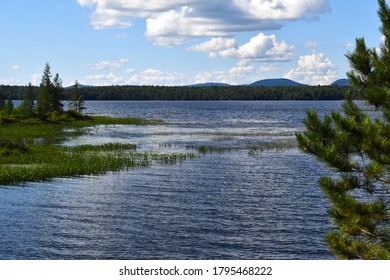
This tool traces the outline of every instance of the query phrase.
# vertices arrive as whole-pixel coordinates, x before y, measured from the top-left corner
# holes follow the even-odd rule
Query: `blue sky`
[[[25,85],[30,82],[39,85],[45,63],[50,63],[53,74],[58,72],[65,86],[73,84],[75,80],[87,85],[183,85],[208,82],[220,82],[234,84],[247,84],[261,79],[282,77],[313,85],[330,83],[344,77],[349,68],[345,55],[349,51],[353,50],[356,37],[365,37],[368,47],[377,47],[381,42],[377,12],[377,0],[165,0],[16,0],[18,1],[0,1],[0,84]]]

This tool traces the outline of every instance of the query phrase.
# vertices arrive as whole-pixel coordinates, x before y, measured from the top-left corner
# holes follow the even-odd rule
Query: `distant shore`
[[[343,100],[346,92],[350,91],[353,99],[359,99],[359,90],[349,86],[249,86],[136,86],[127,85],[123,86],[80,86],[78,90],[83,96],[85,100]],[[9,96],[15,100],[22,99],[23,95],[27,89],[27,86],[12,86],[2,85],[0,89],[4,94],[5,98]],[[63,96],[65,100],[69,99],[73,87],[64,88]],[[38,87],[34,87],[35,94],[38,90]]]

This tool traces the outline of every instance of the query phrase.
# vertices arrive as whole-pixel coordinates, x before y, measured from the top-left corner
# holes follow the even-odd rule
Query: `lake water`
[[[324,243],[324,235],[331,225],[326,213],[328,205],[317,184],[318,179],[329,171],[313,157],[302,153],[294,145],[294,133],[304,129],[302,122],[308,109],[315,109],[322,114],[340,108],[341,102],[299,102],[295,101],[271,102],[170,102],[166,101],[138,102],[111,101],[107,102],[86,102],[87,113],[112,116],[152,118],[164,120],[166,124],[146,126],[102,126],[91,129],[91,134],[63,143],[69,145],[90,143],[125,142],[138,144],[138,149],[166,153],[177,152],[198,153],[196,148],[203,146],[225,149],[225,151],[200,154],[198,158],[174,164],[153,164],[149,167],[109,173],[101,176],[86,176],[51,180],[47,182],[27,183],[21,186],[0,186],[0,259],[334,259]],[[269,145],[277,143],[278,149],[268,149]]]

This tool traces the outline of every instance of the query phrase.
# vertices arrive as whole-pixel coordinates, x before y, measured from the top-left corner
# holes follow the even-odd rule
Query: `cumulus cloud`
[[[127,69],[121,74],[113,73],[111,72],[107,74],[94,74],[86,76],[85,78],[80,80],[80,84],[84,84],[98,86],[125,85],[125,84],[138,85],[183,85],[184,74],[176,72],[165,72],[161,70],[151,68],[138,73],[135,69]]]
[[[16,85],[20,84],[21,80],[20,79],[10,78],[1,78],[0,81],[0,85]]]
[[[218,38],[214,38],[208,41],[190,48],[188,50],[209,52],[209,56],[213,58],[220,56],[221,57],[226,58],[249,59],[261,61],[287,61],[292,59],[293,55],[294,46],[286,44],[284,41],[278,41],[275,35],[266,35],[260,32],[257,36],[251,38],[249,42],[241,46],[237,46],[235,39]]]
[[[233,67],[232,69],[225,71],[220,70],[218,71],[204,71],[197,74],[194,79],[194,84],[213,82],[221,83],[225,83],[233,85],[237,85],[242,84],[249,83],[255,80],[259,77],[255,75],[256,72],[253,66],[249,66],[245,67]]]
[[[183,85],[185,78],[184,74],[177,72],[165,72],[158,69],[150,68],[142,71],[138,71],[133,68],[126,67],[129,61],[128,59],[123,58],[115,61],[104,61],[94,64],[85,64],[81,66],[97,72],[88,75],[78,81],[83,84],[99,86],[122,85],[130,84],[137,85]]]
[[[315,52],[311,55],[301,56],[298,61],[298,67],[289,71],[284,77],[290,79],[306,84],[313,85],[318,85],[316,84],[325,85],[331,84],[335,80],[337,76],[336,69],[336,65],[328,58],[322,53],[315,53]]]
[[[208,52],[210,57],[214,58],[218,56],[218,52],[229,49],[238,47],[236,45],[236,40],[232,38],[228,38],[216,37],[217,38],[213,38],[210,40],[194,46],[193,46],[187,49],[193,51],[204,52]]]
[[[98,86],[105,86],[118,85],[123,84],[124,78],[113,73],[108,73],[110,74],[97,74],[89,75],[85,78],[79,81],[82,84]]]
[[[119,69],[125,64],[129,62],[129,60],[124,58],[119,60],[113,61],[102,61],[98,63],[94,64],[87,64],[83,66],[85,66],[89,67],[92,70],[111,70],[111,71]]]
[[[319,13],[329,10],[329,5],[327,1],[309,0],[233,0],[237,7],[243,11],[251,14],[258,19],[265,20],[292,20],[301,18],[307,15]]]
[[[248,84],[261,79],[263,74],[279,70],[279,66],[269,63],[263,63],[259,67],[247,60],[240,60],[235,66],[230,69],[226,71],[204,71],[197,74],[194,79],[196,81],[193,83],[203,83],[212,82],[227,83],[233,85]]]
[[[140,85],[182,85],[183,83],[184,76],[182,73],[174,72],[165,72],[158,69],[150,68],[139,73],[133,74],[126,82],[127,84]]]
[[[302,19],[317,14],[327,12],[331,9],[327,0],[205,0],[173,0],[169,1],[153,0],[135,0],[131,1],[117,0],[78,0],[79,5],[93,9],[90,19],[92,26],[97,29],[110,28],[124,28],[132,26],[132,20],[142,18],[146,20],[146,34],[155,44],[166,45],[182,44],[190,37],[230,37],[240,32],[250,31],[271,30],[279,29],[282,25],[281,21]]]

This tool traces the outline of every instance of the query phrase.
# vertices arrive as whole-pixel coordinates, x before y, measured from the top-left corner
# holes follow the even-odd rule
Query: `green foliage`
[[[61,101],[63,89],[62,86],[62,82],[57,73],[52,83],[51,78],[50,65],[47,63],[45,67],[38,93],[36,108],[37,113],[41,118],[45,118],[47,114],[56,111],[62,114],[63,110],[63,105]]]
[[[390,63],[388,59],[390,52],[390,10],[384,0],[379,0],[379,15],[382,22],[382,33],[386,37],[379,53],[376,49],[368,49],[363,38],[357,38],[355,51],[347,54],[352,70],[348,74],[350,81],[362,91],[362,95],[368,105],[378,109],[382,116],[374,117],[366,113],[353,102],[349,94],[346,95],[346,100],[343,105],[342,112],[334,112],[321,120],[316,112],[312,111],[308,112],[305,122],[306,131],[297,134],[297,138],[300,148],[305,152],[316,155],[318,159],[329,165],[334,171],[339,173],[338,177],[323,177],[320,181],[320,186],[332,206],[329,213],[337,229],[329,232],[326,237],[328,245],[338,257],[345,259],[390,259],[390,193],[389,189],[390,179],[389,173],[390,157],[390,125],[389,121],[390,103]]]
[[[50,97],[50,110],[53,111],[57,111],[60,113],[64,112],[63,111],[63,105],[61,101],[63,97],[63,92],[62,81],[59,77],[59,74],[57,73],[54,78],[53,80],[53,84],[52,91]]]
[[[172,164],[179,161],[194,158],[193,154],[162,154],[138,152],[120,145],[112,146],[108,152],[106,147],[95,146],[91,151],[89,146],[79,148],[55,146],[35,147],[30,153],[17,156],[18,157],[10,157],[7,164],[1,164],[0,169],[0,184],[15,184],[23,182],[46,180],[53,178],[87,175],[98,175],[103,174],[109,171],[115,171],[137,167],[145,167],[155,162],[159,163]],[[98,151],[100,147],[104,151]]]
[[[39,88],[37,100],[36,109],[36,113],[42,118],[46,117],[45,116],[49,111],[49,92],[47,88],[42,85]]]
[[[207,87],[171,86],[137,86],[133,85],[119,86],[109,86],[89,87],[80,85],[78,88],[79,93],[83,96],[83,100],[343,100],[345,91],[350,90],[353,99],[360,99],[359,90],[348,86],[231,86],[215,87],[211,86]],[[13,100],[22,98],[27,86],[0,86],[0,92],[2,89],[5,97],[12,96]],[[73,87],[63,88],[63,98],[69,102],[72,100]],[[34,92],[34,96],[38,93],[39,87],[33,87]]]
[[[51,78],[50,65],[46,64],[38,91],[36,104],[35,105],[36,88],[31,85],[31,83],[26,87],[16,87],[21,89],[20,95],[21,93],[23,96],[23,100],[17,108],[14,108],[12,101],[13,94],[9,93],[8,96],[8,102],[4,104],[4,96],[0,90],[0,112],[2,117],[0,120],[0,124],[8,124],[17,122],[34,123],[43,121],[55,123],[65,122],[69,122],[82,119],[80,113],[64,112],[61,100],[63,96],[62,82],[57,73],[52,83]],[[14,89],[16,88],[8,86],[7,88]]]
[[[23,97],[23,99],[20,105],[18,106],[17,111],[22,117],[26,119],[34,116],[34,105],[35,107],[34,100],[34,89],[31,83],[28,84],[27,90]]]
[[[0,90],[0,110],[2,110],[3,109],[5,105],[5,101],[3,92]]]
[[[11,97],[9,97],[7,101],[7,102],[2,110],[2,114],[5,116],[11,116],[12,113],[14,109],[14,107]]]
[[[85,103],[84,100],[83,94],[81,94],[79,89],[80,83],[79,85],[78,81],[75,81],[71,94],[69,98],[69,107],[76,112],[81,114],[84,109],[86,109],[84,106]]]
[[[353,98],[359,98],[358,91],[349,87],[341,86],[226,86],[218,87],[214,86],[204,87],[174,86],[139,86],[128,85],[124,86],[78,87],[79,93],[83,95],[84,100],[343,100],[344,92],[348,89],[352,91]],[[73,88],[68,88],[64,90],[64,96],[70,100],[73,93]]]
[[[5,157],[12,155],[10,154],[17,155],[21,153],[25,153],[29,152],[29,149],[27,143],[21,139],[14,139],[0,138],[0,156]]]
[[[111,143],[100,145],[84,145],[71,147],[59,145],[65,140],[87,133],[89,128],[96,125],[115,124],[140,125],[159,122],[136,119],[119,119],[104,117],[89,117],[80,115],[76,112],[60,114],[55,111],[48,115],[46,120],[35,118],[16,120],[12,123],[0,125],[0,185],[9,184],[15,184],[28,181],[46,180],[52,178],[95,174],[99,175],[108,171],[115,171],[135,167],[147,166],[154,162],[165,163],[170,163],[193,158],[194,154],[168,154],[137,152],[134,144]],[[80,117],[80,119],[67,122],[62,120],[65,116],[69,118]],[[52,122],[47,121],[52,118]]]

